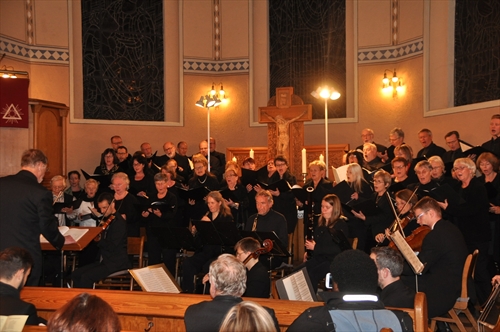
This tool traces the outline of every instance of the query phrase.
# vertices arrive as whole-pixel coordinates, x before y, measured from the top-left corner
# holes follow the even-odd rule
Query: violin
[[[269,239],[265,239],[263,242],[263,247],[258,249],[252,253],[251,252],[243,262],[243,265],[245,265],[253,258],[257,259],[261,254],[263,254],[267,253],[272,250],[273,246],[273,242]]]
[[[115,216],[114,215],[110,215],[106,220],[101,221],[98,227],[102,228],[103,233],[104,232],[109,226],[115,218]],[[101,235],[102,233],[101,233],[94,239],[96,242],[101,240],[102,235]]]
[[[413,251],[420,252],[422,248],[422,244],[425,237],[430,231],[431,233],[431,228],[427,226],[421,226],[413,230],[411,234],[405,238],[406,241],[409,245]],[[392,240],[389,245],[389,247],[394,248],[392,249],[399,250],[398,249]]]

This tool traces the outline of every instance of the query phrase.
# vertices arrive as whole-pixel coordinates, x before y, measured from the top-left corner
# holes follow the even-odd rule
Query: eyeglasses
[[[285,163],[281,163],[279,164],[275,164],[276,167],[286,166],[286,164]]]
[[[418,215],[416,216],[416,220],[418,220],[427,212],[429,211],[427,210],[425,211],[424,211]]]
[[[457,166],[459,167],[455,167],[454,166],[453,171],[461,171],[469,167],[463,166]]]
[[[402,169],[406,167],[403,165],[399,165],[401,166],[394,166],[391,168],[396,169]]]
[[[205,168],[204,166],[198,166],[193,169],[197,170],[201,170]]]

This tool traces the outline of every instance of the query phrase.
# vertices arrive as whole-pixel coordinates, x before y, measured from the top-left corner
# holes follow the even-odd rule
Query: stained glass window
[[[329,118],[341,118],[346,117],[346,104],[345,100],[346,82],[346,67],[345,0],[269,0],[270,65],[270,95],[274,96],[276,87],[293,86],[295,94],[302,98],[305,104],[313,104],[313,119],[324,118],[324,101],[312,97],[310,93],[325,84],[335,87],[343,96],[337,101],[330,101],[328,106]]]
[[[137,1],[119,0],[86,0],[82,2],[82,32],[84,119],[155,121],[164,121],[164,73],[163,18],[162,1],[148,0]]]
[[[500,0],[456,0],[455,25],[455,106],[459,106],[500,99]]]

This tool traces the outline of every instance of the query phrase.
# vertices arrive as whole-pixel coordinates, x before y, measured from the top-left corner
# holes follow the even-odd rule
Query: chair
[[[102,280],[98,283],[94,283],[94,289],[99,288],[111,288],[128,289],[132,291],[134,287],[134,280],[130,274],[128,270],[123,270],[112,273],[108,276]],[[137,260],[137,264],[134,264],[134,268],[139,268],[143,267],[144,255],[144,248],[145,236],[139,237],[127,237],[127,252],[129,256],[133,256],[134,260]]]
[[[356,237],[354,238],[348,238],[349,241],[351,245],[352,249],[356,250],[357,248],[358,242],[358,238]]]
[[[415,295],[414,304],[414,308],[404,308],[390,307],[386,307],[386,309],[393,310],[397,310],[407,312],[413,320],[413,325],[414,331],[428,331],[429,329],[427,324],[428,320],[428,313],[427,302],[425,293],[421,292],[417,292]]]
[[[448,315],[452,318],[446,317],[435,317],[431,319],[431,324],[430,329],[434,332],[437,321],[452,323],[456,324],[458,328],[461,332],[466,332],[466,330],[458,315],[463,312],[471,324],[473,328],[477,331],[477,325],[476,321],[473,316],[468,309],[468,303],[469,299],[468,294],[468,280],[471,280],[473,277],[476,264],[477,258],[479,251],[476,249],[473,254],[469,254],[465,262],[462,277],[462,288],[460,297],[457,300],[453,308],[448,311]]]

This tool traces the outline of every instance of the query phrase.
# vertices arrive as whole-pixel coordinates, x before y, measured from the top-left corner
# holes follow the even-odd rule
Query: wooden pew
[[[39,316],[48,319],[52,313],[80,293],[85,292],[99,296],[111,305],[120,318],[123,330],[134,331],[144,331],[148,326],[148,322],[154,322],[150,332],[179,331],[185,331],[184,320],[184,314],[188,306],[210,299],[209,295],[181,294],[170,294],[139,292],[65,288],[31,287],[24,287],[21,293],[22,299],[35,305],[38,311]],[[247,298],[260,304],[274,309],[282,331],[285,331],[298,316],[309,307],[323,305],[323,302],[311,302]]]
[[[107,290],[51,288],[45,287],[25,287],[21,292],[22,299],[35,305],[40,316],[48,319],[52,313],[80,293],[85,292],[99,296],[111,305],[120,318],[123,330],[132,331],[145,331],[150,321],[155,325],[149,330],[153,332],[174,331],[185,331],[184,320],[184,313],[188,306],[210,299],[209,295],[181,294],[172,294]],[[245,298],[274,309],[282,331],[286,330],[297,317],[309,307],[322,306],[324,302],[309,302],[267,299]],[[408,312],[413,319],[415,331],[427,331],[427,303],[424,293],[417,293],[415,300],[415,309],[390,308]]]

